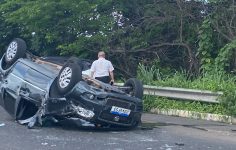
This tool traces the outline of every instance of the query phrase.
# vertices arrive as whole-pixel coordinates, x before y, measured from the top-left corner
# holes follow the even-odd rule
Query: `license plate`
[[[128,117],[131,111],[131,110],[119,107],[113,106],[112,107],[110,112],[113,114],[123,116]]]

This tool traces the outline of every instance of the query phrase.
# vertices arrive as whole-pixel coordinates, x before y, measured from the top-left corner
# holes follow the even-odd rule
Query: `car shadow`
[[[64,130],[69,130],[78,131],[82,132],[80,131],[88,132],[89,131],[98,132],[106,132],[121,131],[125,131],[138,130],[139,128],[140,127],[132,128],[119,127],[113,126],[97,126],[88,122],[82,122],[82,124],[80,120],[74,120],[68,119],[70,120],[64,120],[57,123],[50,121],[44,123],[42,127],[43,128],[60,128]]]

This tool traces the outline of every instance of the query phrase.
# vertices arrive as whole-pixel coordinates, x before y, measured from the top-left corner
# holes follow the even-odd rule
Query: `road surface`
[[[227,124],[205,121],[174,117],[151,114],[144,114],[142,118],[143,125],[134,130],[125,131],[115,130],[105,130],[89,128],[85,129],[72,126],[71,124],[67,124],[60,126],[51,126],[32,129],[28,129],[27,126],[17,124],[1,107],[0,110],[0,150],[236,150],[236,126]]]

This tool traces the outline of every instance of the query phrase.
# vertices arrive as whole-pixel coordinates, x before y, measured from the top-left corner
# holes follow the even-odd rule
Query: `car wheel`
[[[5,61],[8,66],[13,65],[11,64],[15,63],[16,60],[20,58],[24,58],[26,54],[26,45],[25,41],[19,38],[15,38],[8,46],[5,54]]]
[[[62,68],[59,73],[59,75],[57,79],[57,84],[58,90],[60,94],[65,94],[71,90],[75,85],[77,82],[82,80],[82,72],[80,66],[75,62],[67,62]]]
[[[135,122],[134,122],[131,128],[133,129],[138,127],[141,123],[141,121],[137,121]]]
[[[126,87],[131,87],[125,91],[126,93],[131,95],[132,96],[142,99],[143,95],[143,86],[141,82],[142,81],[140,81],[135,78],[131,78],[127,80],[124,85]]]

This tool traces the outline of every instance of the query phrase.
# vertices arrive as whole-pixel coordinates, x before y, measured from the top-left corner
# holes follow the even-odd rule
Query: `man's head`
[[[105,52],[104,51],[100,51],[99,53],[98,51],[98,58],[102,58],[100,57],[105,58]]]

